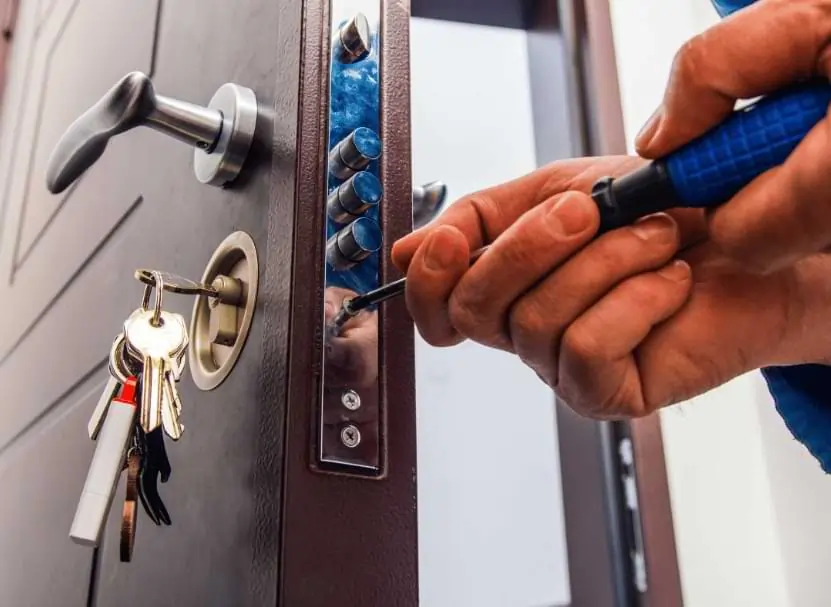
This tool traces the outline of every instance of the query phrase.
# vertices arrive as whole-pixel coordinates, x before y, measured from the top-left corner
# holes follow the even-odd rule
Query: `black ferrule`
[[[663,162],[656,161],[632,173],[617,179],[609,177],[598,180],[592,188],[592,196],[600,211],[600,233],[631,224],[639,218],[675,207],[681,204]]]

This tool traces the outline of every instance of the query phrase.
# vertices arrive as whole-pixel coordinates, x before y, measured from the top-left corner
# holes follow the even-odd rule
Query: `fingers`
[[[400,271],[407,272],[415,253],[429,235],[440,226],[453,226],[467,239],[468,247],[472,251],[492,242],[515,222],[521,215],[557,194],[570,190],[588,192],[596,180],[604,176],[616,176],[628,173],[643,164],[643,160],[634,157],[621,156],[602,158],[585,158],[556,162],[510,182],[469,195],[455,202],[432,223],[396,242],[392,251],[392,261]]]
[[[815,127],[781,166],[774,168],[758,178],[741,191],[728,203],[712,212],[709,219],[710,238],[729,255],[750,269],[766,273],[788,265],[805,256],[824,249],[831,245],[831,141],[831,122],[827,117]]]
[[[514,304],[510,312],[509,324],[510,336],[517,354],[552,386],[557,385],[559,342],[570,325],[619,283],[635,275],[660,268],[666,264],[678,250],[680,236],[676,223],[668,215],[657,215],[642,220],[633,226],[608,233],[579,252]]]
[[[444,225],[431,232],[416,252],[411,263],[407,275],[406,302],[411,315],[422,337],[430,344],[436,346],[451,346],[463,339],[450,322],[448,309],[450,296],[457,284],[468,268],[471,251],[464,235],[457,229],[448,225]]]
[[[599,215],[596,206],[588,195],[576,192],[571,192],[555,197],[526,213],[501,235],[472,267],[465,273],[452,293],[447,311],[450,323],[459,334],[486,345],[512,351],[511,339],[508,333],[507,313],[513,302],[588,242],[593,236],[599,226]]]
[[[644,397],[639,369],[633,353],[654,327],[677,312],[688,299],[692,285],[690,267],[680,259],[655,272],[638,275],[621,283],[572,324],[565,333],[560,348],[557,393],[567,404],[581,413],[595,417],[612,418],[623,416],[641,416],[666,403],[649,402]]]
[[[718,124],[733,110],[736,99],[747,99],[772,92],[787,85],[816,74],[829,75],[828,43],[831,38],[831,4],[823,0],[761,0],[690,40],[676,56],[662,105],[645,126],[636,140],[637,151],[642,157],[653,158],[663,156]]]

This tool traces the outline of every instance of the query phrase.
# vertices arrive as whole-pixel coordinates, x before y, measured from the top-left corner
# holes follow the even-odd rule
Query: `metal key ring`
[[[203,295],[212,298],[217,297],[218,293],[217,289],[211,286],[199,283],[173,274],[146,269],[137,269],[134,274],[135,278],[146,285],[154,287],[156,283],[155,275],[158,274],[162,276],[164,282],[163,289],[173,293],[189,295]]]
[[[149,310],[150,295],[155,289],[154,313],[150,323],[158,328],[162,323],[161,315],[162,309],[162,296],[164,288],[164,281],[160,272],[152,271],[154,281],[153,285],[147,284],[145,288],[142,300],[142,310]]]

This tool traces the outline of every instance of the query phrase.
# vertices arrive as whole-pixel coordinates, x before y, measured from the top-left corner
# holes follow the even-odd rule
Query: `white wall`
[[[828,579],[831,561],[831,481],[801,446],[793,440],[775,410],[760,374],[752,373],[694,400],[661,413],[682,581],[686,607],[817,607],[831,605],[831,583]],[[685,40],[718,20],[708,0],[610,0],[627,139],[630,143],[660,101],[674,53]]]
[[[418,490],[420,597],[423,607],[545,607],[569,603],[569,596],[560,475],[553,400],[550,390],[514,357],[467,343],[451,349],[435,349],[416,339],[416,383],[418,426]],[[451,198],[521,175],[536,168],[525,32],[416,19],[412,23],[412,115],[414,183],[441,179],[449,185]]]

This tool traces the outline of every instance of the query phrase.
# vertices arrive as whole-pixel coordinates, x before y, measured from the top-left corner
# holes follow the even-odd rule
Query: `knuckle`
[[[456,293],[451,297],[448,308],[448,313],[451,325],[461,334],[470,338],[475,338],[478,334],[482,333],[482,329],[486,323],[486,312],[483,301],[478,298],[469,296],[469,291],[462,288],[458,288]]]
[[[544,355],[547,360],[555,350],[553,346],[556,340],[555,332],[549,317],[539,309],[535,303],[521,300],[511,308],[508,318],[509,337],[516,350],[527,364],[532,367],[539,363],[537,359]]]
[[[583,361],[601,360],[605,358],[604,346],[602,340],[596,335],[578,327],[572,326],[564,333],[561,344],[562,351],[567,352],[572,359]]]
[[[484,190],[470,195],[464,199],[459,203],[470,207],[478,218],[481,224],[483,235],[487,241],[492,241],[495,237],[509,226],[510,222],[506,217],[503,208],[488,190]]]
[[[700,81],[702,74],[702,63],[704,39],[701,35],[696,35],[683,44],[676,54],[673,63],[673,76],[680,78],[683,82],[695,85]]]

